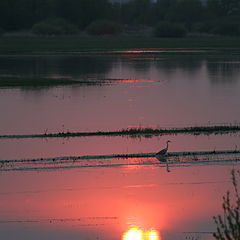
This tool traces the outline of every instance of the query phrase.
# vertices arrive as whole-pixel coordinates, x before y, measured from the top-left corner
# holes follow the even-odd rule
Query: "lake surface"
[[[231,189],[229,172],[233,165],[206,166],[170,167],[171,171],[167,172],[164,166],[126,166],[118,168],[113,167],[107,168],[90,168],[71,170],[24,172],[0,173],[1,186],[0,219],[0,239],[108,239],[123,239],[124,234],[134,226],[145,232],[154,230],[159,237],[145,239],[184,239],[189,236],[204,239],[211,239],[211,232],[215,229],[212,217],[220,213],[222,196],[226,189]],[[143,239],[143,238],[128,238],[127,240]]]
[[[73,131],[84,131],[115,130],[134,126],[151,127],[176,127],[197,125],[238,123],[240,118],[240,110],[237,106],[240,99],[240,59],[236,57],[218,57],[186,55],[148,54],[126,54],[119,54],[76,56],[24,56],[0,57],[0,76],[19,76],[36,78],[45,77],[59,77],[80,80],[84,84],[62,87],[0,89],[0,109],[2,113],[0,117],[1,126],[0,134],[21,133],[43,133],[47,131],[52,132],[68,130]]]
[[[231,188],[231,169],[239,169],[239,154],[231,155],[202,156],[197,160],[190,157],[169,159],[168,164],[159,161],[154,157],[122,159],[118,158],[73,161],[73,156],[143,153],[152,153],[164,148],[166,140],[171,140],[169,152],[240,150],[240,133],[211,135],[169,135],[145,137],[133,136],[104,137],[46,138],[0,139],[0,235],[0,239],[16,240],[20,239],[72,240],[79,239],[118,240],[169,240],[194,239],[213,240],[212,234],[216,228],[212,217],[221,213],[222,196]],[[82,53],[48,56],[0,56],[0,77],[40,78],[62,78],[79,81],[76,85],[61,86],[0,88],[0,135],[11,134],[27,134],[76,131],[109,131],[132,127],[143,127],[164,128],[240,124],[240,57],[231,54],[227,55],[190,53],[178,50],[176,53],[131,51],[115,52]],[[65,156],[70,158],[64,162],[48,161],[39,164],[36,159],[48,159]],[[5,160],[17,160],[17,163],[11,162],[1,164]],[[30,164],[21,160],[30,159]]]

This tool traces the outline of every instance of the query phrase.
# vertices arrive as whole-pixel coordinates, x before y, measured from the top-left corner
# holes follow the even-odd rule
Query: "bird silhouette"
[[[157,152],[155,156],[158,157],[162,157],[166,155],[168,150],[168,144],[172,141],[168,140],[166,143],[166,148],[163,149],[158,152]]]
[[[166,157],[168,150],[168,144],[172,141],[168,140],[166,143],[166,148],[163,149],[156,153],[155,156],[158,160],[162,162],[166,162],[166,168],[167,172],[171,172],[170,171],[167,161]]]

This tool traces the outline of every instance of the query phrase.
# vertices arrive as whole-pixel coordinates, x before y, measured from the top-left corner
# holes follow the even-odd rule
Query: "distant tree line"
[[[44,30],[47,28],[47,33],[60,34],[58,33],[70,34],[80,30],[85,30],[90,29],[94,33],[93,28],[98,28],[98,21],[101,26],[102,31],[111,34],[111,31],[115,33],[122,28],[133,26],[148,26],[160,29],[164,27],[165,33],[169,28],[173,27],[172,31],[179,27],[187,32],[198,32],[213,33],[227,35],[240,35],[240,0],[161,0],[154,2],[150,0],[134,0],[127,2],[111,2],[107,0],[0,0],[0,28],[4,31],[9,31],[32,30],[44,34]]]

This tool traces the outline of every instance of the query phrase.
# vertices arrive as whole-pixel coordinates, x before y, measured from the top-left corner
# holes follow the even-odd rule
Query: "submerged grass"
[[[149,137],[157,135],[181,134],[188,134],[199,135],[203,134],[207,135],[214,134],[222,134],[235,133],[240,131],[240,125],[230,125],[228,126],[200,126],[180,128],[163,129],[143,128],[130,128],[117,131],[108,131],[86,132],[69,132],[48,133],[40,134],[18,135],[0,135],[0,138],[61,138],[78,137],[101,136],[142,136]]]
[[[42,78],[36,77],[38,78],[30,77],[0,77],[0,87],[35,87],[61,85],[67,85],[78,84],[81,82],[74,80],[70,79],[56,78]]]

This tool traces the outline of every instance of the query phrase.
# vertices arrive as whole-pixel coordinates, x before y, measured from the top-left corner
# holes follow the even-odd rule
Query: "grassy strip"
[[[132,158],[155,157],[155,153],[134,153],[132,154],[121,154],[101,155],[93,155],[73,156],[64,157],[46,158],[26,159],[6,160],[0,160],[0,164],[11,163],[37,163],[52,162],[58,163],[70,161],[87,160],[109,159],[119,158],[123,159]],[[202,151],[182,152],[171,152],[167,153],[166,157],[176,157],[193,156],[214,155],[221,155],[236,154],[240,154],[240,150],[215,150],[213,151]]]
[[[12,168],[14,167],[8,168],[0,168],[0,172],[6,172],[25,171],[49,171],[64,170],[68,170],[80,168],[108,168],[130,166],[150,166],[158,164],[161,165],[163,164],[164,168],[166,163],[164,162],[153,163],[151,162],[145,162],[143,163],[121,163],[109,164],[83,165],[77,165],[73,164],[69,165],[56,165],[52,166],[32,167],[24,167]],[[176,162],[168,163],[168,165],[174,165],[179,167],[180,166],[186,164],[203,164],[210,163],[214,164],[229,163],[235,163],[240,161],[240,159],[235,159],[220,160],[208,161],[207,160],[201,161],[190,161],[192,162],[186,161],[181,161],[181,162],[177,164]]]
[[[175,38],[159,38],[139,36],[99,36],[101,37],[93,36],[83,36],[61,37],[31,37],[23,36],[21,37],[4,37],[0,38],[0,54],[42,54],[69,53],[75,53],[89,51],[123,49],[153,48],[164,49],[178,48],[179,49],[195,49],[208,50],[206,49],[228,50],[228,55],[230,49],[234,49],[234,53],[236,54],[240,48],[240,42],[238,37],[197,37]]]
[[[64,85],[78,84],[81,82],[73,80],[69,79],[53,78],[39,78],[21,77],[0,77],[0,87],[32,87],[45,86]]]
[[[29,159],[7,160],[0,160],[0,172],[5,171],[25,171],[48,170],[67,169],[82,168],[105,167],[116,167],[140,165],[143,166],[159,164],[164,164],[165,166],[167,160],[167,164],[196,164],[236,162],[240,161],[239,157],[240,151],[236,150],[223,150],[221,151],[210,151],[178,152],[171,152],[165,157],[169,159],[164,161],[158,161],[157,158],[154,164],[152,161],[140,162],[129,162],[121,161],[113,163],[112,161],[108,162],[103,160],[109,160],[114,159],[123,160],[131,158],[155,158],[155,153],[124,154],[100,155],[76,156],[63,157],[49,158]],[[215,156],[221,155],[226,155],[228,157],[226,159],[221,159],[215,158]],[[209,156],[214,156],[213,160]],[[94,160],[92,163],[88,160]],[[229,154],[232,158],[228,158]],[[191,157],[186,159],[184,157]],[[183,160],[179,158],[183,157]]]
[[[165,129],[142,128],[133,128],[125,129],[118,131],[109,131],[107,132],[103,131],[93,132],[70,132],[48,133],[42,134],[22,135],[0,135],[0,138],[61,138],[78,137],[101,136],[151,136],[158,135],[181,134],[191,134],[195,135],[206,134],[224,134],[228,133],[239,132],[240,130],[240,126],[236,125],[224,126],[194,127],[179,128]]]

